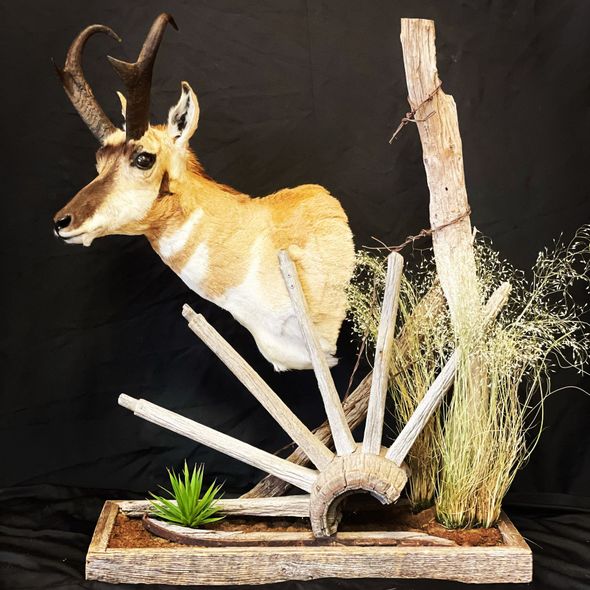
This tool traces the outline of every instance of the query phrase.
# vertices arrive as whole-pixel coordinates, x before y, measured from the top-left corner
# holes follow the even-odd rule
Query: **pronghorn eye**
[[[154,164],[156,159],[156,155],[146,152],[141,152],[137,155],[136,155],[132,162],[132,165],[138,168],[143,170],[147,170],[151,168]]]

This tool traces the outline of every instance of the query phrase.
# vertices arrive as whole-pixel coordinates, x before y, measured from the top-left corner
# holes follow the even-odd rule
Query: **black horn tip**
[[[54,59],[55,58],[50,58],[52,64],[58,76],[63,83],[64,77],[64,70],[58,66]]]
[[[161,13],[158,18],[162,18],[163,17],[166,19],[167,23],[171,25],[175,30],[179,30],[178,26],[170,13]]]
[[[118,34],[114,30],[109,27],[105,25],[98,24],[96,25],[90,25],[87,29],[91,34],[99,32],[107,35],[121,44],[122,40]]]
[[[104,32],[119,43],[122,43],[122,39],[117,33],[113,31],[110,27],[104,26]]]
[[[107,59],[111,65],[120,77],[126,79],[133,76],[134,70],[134,64],[120,60],[109,55],[107,55]]]

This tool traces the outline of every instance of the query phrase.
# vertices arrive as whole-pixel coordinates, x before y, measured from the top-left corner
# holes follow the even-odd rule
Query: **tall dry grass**
[[[551,391],[550,375],[555,366],[569,366],[583,372],[590,349],[589,326],[582,318],[587,308],[576,303],[571,293],[580,286],[587,289],[590,281],[590,227],[583,227],[570,243],[559,242],[540,253],[530,273],[519,272],[498,256],[488,241],[478,237],[475,243],[480,288],[485,299],[505,280],[512,284],[512,292],[508,303],[488,332],[462,343],[453,391],[447,398],[413,447],[407,460],[413,472],[407,489],[410,500],[417,509],[434,503],[438,520],[448,527],[490,526],[499,518],[502,501],[519,468],[525,463],[538,438],[542,423],[543,401]],[[442,301],[431,256],[424,256],[416,271],[405,275],[400,295],[399,338],[391,359],[391,390],[397,427],[405,423],[456,345],[447,307],[443,305],[424,305],[424,301]],[[354,329],[370,345],[376,336],[385,272],[385,260],[362,251],[358,256],[357,273],[350,289],[350,306]],[[479,379],[474,379],[473,363],[479,367]]]

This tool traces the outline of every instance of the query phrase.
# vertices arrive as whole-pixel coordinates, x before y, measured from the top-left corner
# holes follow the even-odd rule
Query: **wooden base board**
[[[526,543],[504,513],[498,526],[505,544],[493,547],[437,546],[294,546],[285,545],[267,547],[253,546],[225,546],[204,547],[192,546],[156,549],[150,548],[108,548],[108,542],[118,513],[128,502],[107,501],[100,516],[88,551],[86,563],[86,579],[115,583],[152,583],[182,585],[260,584],[291,580],[306,580],[322,578],[426,578],[450,580],[471,583],[526,583],[532,580],[532,554]]]

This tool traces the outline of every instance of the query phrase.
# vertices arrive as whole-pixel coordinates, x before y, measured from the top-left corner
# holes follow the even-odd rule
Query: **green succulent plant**
[[[153,515],[167,521],[194,528],[204,524],[212,523],[223,519],[225,516],[216,516],[219,511],[217,503],[221,496],[220,491],[222,486],[213,482],[201,497],[204,469],[202,464],[198,469],[195,464],[191,473],[185,461],[182,473],[176,474],[173,470],[167,469],[172,491],[160,486],[164,491],[171,495],[169,499],[149,492],[152,497],[150,502]]]

